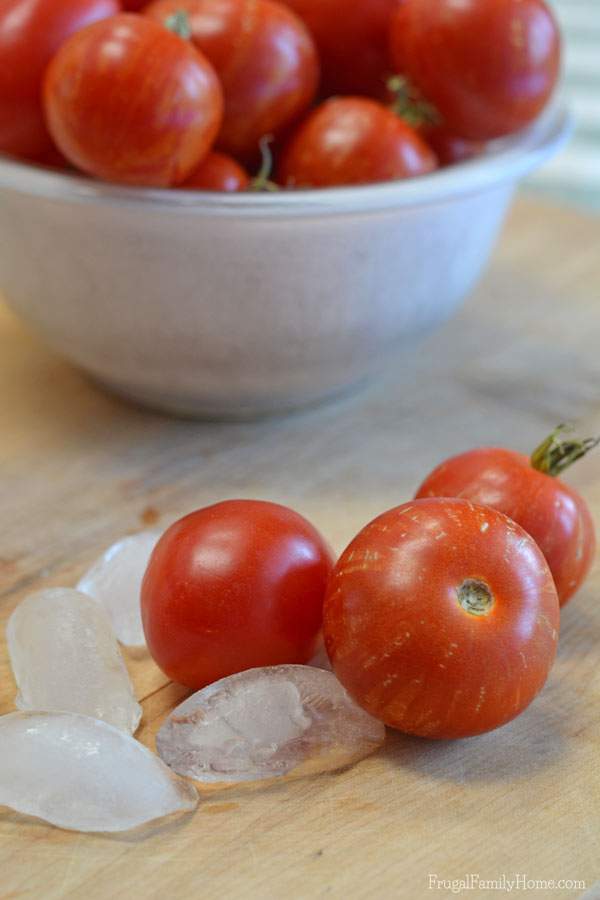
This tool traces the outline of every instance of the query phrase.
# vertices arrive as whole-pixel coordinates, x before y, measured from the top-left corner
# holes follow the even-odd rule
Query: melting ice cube
[[[24,599],[11,615],[7,628],[7,640],[10,659],[19,691],[15,701],[18,708],[26,710],[58,710],[74,712],[100,719],[126,731],[135,732],[141,717],[141,708],[135,699],[131,683],[107,614],[99,604],[80,592],[67,588],[55,588],[38,592]]]
[[[144,574],[152,552],[161,535],[160,531],[146,531],[125,538],[108,548],[79,581],[76,588],[102,604],[108,612],[118,639],[123,644],[129,646],[145,646],[145,638],[142,624],[140,606],[140,590]]]
[[[63,828],[84,831],[123,831],[175,812],[195,809],[198,794],[192,785],[180,780],[150,751],[129,735],[101,721],[70,713],[20,712],[0,717],[0,803],[22,813],[38,817]]]
[[[327,654],[322,636],[320,636],[317,643],[314,654],[308,663],[309,666],[332,671],[331,663]]]
[[[157,750],[162,759],[178,773],[205,782],[233,782],[257,780],[286,775],[301,775],[333,770],[357,761],[371,753],[384,742],[385,727],[355,704],[331,672],[301,665],[282,665],[250,670],[223,679],[195,693],[172,712],[157,735]]]

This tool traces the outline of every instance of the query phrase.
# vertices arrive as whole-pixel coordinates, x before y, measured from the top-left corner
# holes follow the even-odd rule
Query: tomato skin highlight
[[[246,190],[250,184],[250,178],[248,174],[232,157],[214,151],[209,153],[200,165],[180,187],[186,189],[193,189],[210,191],[237,192]]]
[[[60,151],[77,167],[98,178],[126,184],[165,187],[180,183],[194,170],[209,151],[219,129],[222,118],[222,93],[212,66],[187,42],[151,20],[132,14],[122,14],[84,28],[64,43],[47,68],[44,83],[44,103],[48,127]]]
[[[391,65],[389,57],[389,35],[392,14],[399,0],[293,0],[281,0],[288,6],[304,21],[315,39],[318,48],[322,66],[322,90],[324,95],[351,94],[363,94],[383,100],[387,97],[386,81],[391,73]]]
[[[367,711],[392,727],[419,736],[442,739],[468,737],[495,729],[519,715],[542,689],[555,657],[559,625],[558,599],[550,571],[537,545],[520,527],[499,512],[458,499],[416,500],[386,512],[365,527],[346,549],[332,572],[324,607],[324,640],[335,674],[354,699]],[[494,602],[486,614],[474,615],[459,604],[459,589],[470,582],[486,585]]]
[[[45,68],[62,43],[74,33],[89,24],[116,14],[120,8],[117,0],[46,0],[2,0],[0,13],[0,152],[32,159],[42,157],[52,150],[52,142],[45,124],[41,98],[41,86]]]
[[[459,496],[476,503],[492,506],[519,524],[536,542],[546,558],[554,579],[561,606],[565,605],[583,584],[595,558],[596,544],[594,524],[587,504],[577,491],[560,480],[533,468],[528,456],[514,451],[497,448],[471,450],[445,461],[428,476],[417,492],[417,498],[443,496],[452,497]]]
[[[391,39],[391,55],[394,68],[409,78],[441,115],[444,124],[452,134],[474,141],[488,140],[510,134],[523,128],[537,117],[550,99],[559,77],[561,52],[559,28],[549,6],[542,0],[446,0],[403,0],[392,18]]]
[[[230,674],[254,667],[290,663],[305,663],[311,658],[321,626],[323,598],[333,562],[327,544],[309,522],[295,512],[277,504],[259,501],[239,500],[219,503],[188,515],[171,526],[161,538],[151,558],[143,582],[141,596],[142,615],[148,647],[154,659],[168,677],[195,690]]]
[[[359,97],[346,97],[328,100],[312,112],[297,129],[284,149],[277,170],[276,179],[279,184],[291,187],[327,187],[364,184],[395,180],[425,174],[437,169],[437,161],[433,152],[421,137],[391,110],[371,99]]]
[[[188,16],[194,45],[213,63],[222,84],[225,98],[225,114],[217,148],[249,165],[259,159],[259,142],[263,136],[271,134],[276,136],[307,109],[316,93],[319,77],[319,65],[315,46],[308,31],[302,22],[291,10],[270,0],[157,0],[144,10],[145,15],[163,23],[174,13],[184,11]]]

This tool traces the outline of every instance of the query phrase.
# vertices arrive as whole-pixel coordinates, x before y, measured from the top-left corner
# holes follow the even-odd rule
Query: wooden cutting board
[[[600,433],[600,221],[523,200],[516,207],[487,276],[458,318],[417,348],[403,352],[385,378],[350,400],[288,418],[251,424],[206,424],[172,420],[126,406],[101,392],[49,352],[4,309],[0,309],[0,629],[17,602],[31,590],[54,585],[72,585],[89,562],[113,540],[153,523],[163,526],[193,508],[228,497],[260,497],[288,504],[310,518],[339,550],[376,513],[410,498],[420,479],[444,456],[476,445],[497,444],[528,450],[561,420],[575,419],[586,433]],[[495,733],[466,741],[434,743],[390,733],[384,749],[349,771],[252,791],[230,790],[204,798],[194,816],[141,836],[106,837],[70,833],[0,810],[0,897],[37,900],[119,898],[220,898],[422,898],[451,896],[452,885],[430,887],[430,876],[449,881],[473,875],[485,880],[525,876],[532,881],[568,879],[581,883],[556,893],[549,886],[517,892],[517,896],[579,897],[600,878],[600,571],[598,567],[586,587],[564,612],[558,660],[544,692],[521,718]],[[140,737],[148,746],[166,713],[182,695],[142,652],[127,659],[145,713]],[[600,456],[581,461],[568,478],[585,493],[600,523]],[[0,641],[0,713],[12,711],[15,690],[2,637]],[[499,897],[498,891],[483,887],[465,892],[468,897]]]

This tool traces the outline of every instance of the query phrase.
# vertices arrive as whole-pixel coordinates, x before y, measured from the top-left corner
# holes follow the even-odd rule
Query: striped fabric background
[[[600,0],[550,0],[556,11],[563,30],[565,45],[565,61],[564,94],[576,120],[576,133],[570,144],[559,156],[530,178],[527,186],[532,190],[544,193],[560,201],[572,203],[600,213]]]

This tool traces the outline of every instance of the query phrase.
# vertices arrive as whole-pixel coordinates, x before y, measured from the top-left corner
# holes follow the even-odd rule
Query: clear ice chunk
[[[308,664],[310,666],[325,670],[332,671],[331,663],[327,654],[322,636],[321,636],[317,643],[314,654]]]
[[[231,783],[272,778],[278,776],[298,776],[334,770],[362,759],[384,742],[385,727],[356,705],[332,673],[321,669],[298,665],[282,665],[249,670],[223,679],[195,693],[172,712],[158,733],[156,742],[158,754],[176,772],[203,782]]]
[[[22,712],[0,716],[0,804],[24,814],[35,816],[62,828],[83,831],[111,832],[127,830],[176,812],[192,810],[197,806],[198,795],[193,785],[178,778],[150,751],[129,735],[101,721],[71,713],[45,712]]]
[[[130,680],[107,614],[101,606],[86,595],[69,588],[54,588],[37,592],[24,599],[10,616],[7,628],[7,642],[10,659],[18,690],[15,702],[17,707],[24,710],[56,710],[78,713],[100,719],[125,731],[134,732],[139,724],[142,710],[135,698]]]
[[[145,638],[142,623],[140,605],[140,593],[142,580],[152,552],[161,535],[160,531],[145,531],[125,538],[109,547],[105,552],[82,577],[77,585],[77,589],[87,594],[102,604],[108,613],[118,640],[126,646],[145,646]]]

